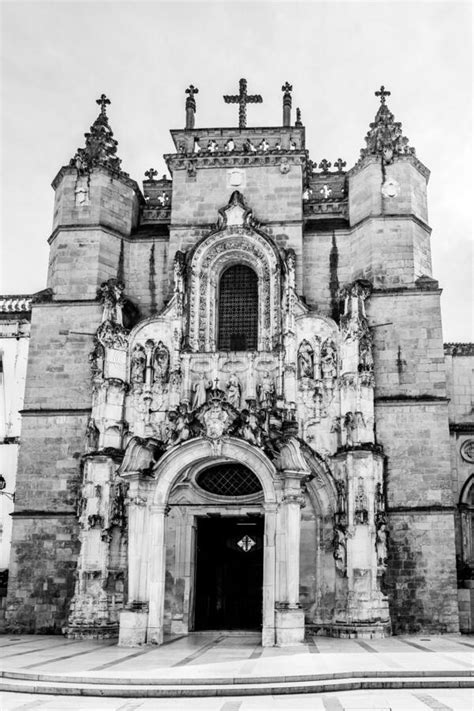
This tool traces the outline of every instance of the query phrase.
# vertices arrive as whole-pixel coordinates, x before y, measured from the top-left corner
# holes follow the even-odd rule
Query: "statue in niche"
[[[87,447],[89,451],[94,451],[98,450],[100,433],[94,419],[90,417],[87,425],[86,432],[86,441]]]
[[[385,503],[382,483],[376,483],[375,496],[375,507],[377,512],[383,512],[385,509]]]
[[[237,409],[240,409],[241,395],[241,387],[240,382],[235,373],[232,373],[227,383],[226,387],[227,395],[227,399],[228,403]]]
[[[355,498],[354,507],[355,508],[354,515],[354,523],[363,525],[368,524],[368,504],[367,497],[365,493],[364,481],[362,477],[359,477],[358,482],[358,486]]]
[[[174,292],[179,296],[184,297],[185,287],[185,274],[186,270],[185,259],[185,253],[179,250],[175,253],[174,264]]]
[[[351,412],[347,412],[343,418],[343,427],[345,435],[345,445],[350,446],[354,445],[354,432],[356,428],[356,420],[354,414]]]
[[[208,393],[212,385],[211,381],[210,381],[205,373],[202,373],[199,378],[194,384],[192,388],[193,392],[192,399],[192,409],[196,410],[207,402],[208,397]]]
[[[103,376],[104,366],[104,349],[102,345],[98,343],[96,343],[93,351],[90,353],[89,358],[91,373],[93,379],[97,378],[97,377],[101,378]]]
[[[334,343],[328,339],[322,344],[321,351],[321,366],[322,376],[326,388],[332,388],[332,383],[337,375],[337,361],[336,348]]]
[[[102,283],[101,287],[98,289],[97,294],[103,305],[102,323],[109,321],[123,327],[123,308],[125,301],[123,294],[124,288],[124,284],[116,279],[110,279],[106,282]]]
[[[337,514],[346,514],[347,499],[347,495],[345,482],[341,480],[336,480],[335,482],[337,494]]]
[[[340,523],[336,523],[334,527],[333,546],[333,555],[337,570],[344,575],[346,568],[346,527]]]
[[[385,566],[387,563],[387,540],[388,534],[386,520],[384,514],[378,514],[376,518],[376,539],[375,546],[376,544],[377,565],[381,567]]]
[[[303,340],[299,346],[297,358],[298,370],[298,378],[314,378],[314,352],[310,344],[307,340]]]
[[[160,340],[154,354],[154,382],[166,383],[169,379],[169,372],[170,356],[168,348]]]
[[[374,364],[372,352],[372,341],[370,333],[367,331],[362,334],[359,343],[359,367],[358,365],[359,372],[373,372]]]
[[[263,407],[267,408],[271,408],[273,406],[275,399],[275,386],[274,381],[270,374],[268,370],[266,370],[263,375],[261,379],[260,383],[257,387],[257,392],[259,400],[259,404]]]
[[[146,356],[142,346],[136,345],[133,350],[131,356],[131,370],[130,379],[133,384],[142,384],[145,380],[146,360]]]
[[[82,176],[78,175],[75,188],[75,207],[81,207],[89,204],[89,176]]]

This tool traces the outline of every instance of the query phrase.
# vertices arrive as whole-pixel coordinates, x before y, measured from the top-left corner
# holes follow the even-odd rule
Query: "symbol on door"
[[[252,538],[247,535],[246,535],[236,543],[244,552],[247,552],[251,550],[256,544],[256,543]]]

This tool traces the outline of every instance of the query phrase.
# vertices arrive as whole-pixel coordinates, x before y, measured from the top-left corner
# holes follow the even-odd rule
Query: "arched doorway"
[[[130,540],[129,557],[130,588],[143,606],[148,606],[146,641],[161,645],[168,622],[173,632],[179,631],[180,620],[167,620],[165,615],[167,536],[169,543],[170,528],[166,518],[174,517],[181,541],[180,557],[182,576],[181,585],[187,586],[181,618],[181,633],[194,628],[196,621],[197,586],[198,576],[194,566],[199,564],[196,547],[200,525],[204,542],[212,539],[212,524],[200,524],[198,519],[207,520],[221,518],[221,531],[226,533],[226,541],[240,549],[239,542],[252,548],[261,545],[260,581],[254,587],[253,595],[261,594],[261,620],[252,623],[262,629],[262,644],[269,647],[275,643],[276,557],[276,522],[279,488],[274,466],[262,451],[241,440],[227,437],[217,442],[198,437],[172,449],[162,457],[154,472],[155,480],[148,484],[149,490],[147,496],[149,505],[139,511],[130,508],[130,528],[136,541],[142,542],[134,548]],[[235,483],[235,475],[245,471],[252,475],[240,480],[245,494],[232,496],[232,503],[210,499],[214,496],[225,498],[222,493],[205,492],[199,501],[189,501],[186,485],[199,486],[198,482],[210,488],[212,470],[222,474],[224,467]],[[250,535],[250,523],[256,523],[255,530],[260,538],[254,545],[242,539]],[[238,523],[245,523],[243,535],[237,537]],[[201,617],[197,626],[212,622]],[[258,561],[254,569],[254,579],[258,578]],[[238,625],[240,620],[233,620],[230,626]],[[227,606],[233,601],[227,599]]]

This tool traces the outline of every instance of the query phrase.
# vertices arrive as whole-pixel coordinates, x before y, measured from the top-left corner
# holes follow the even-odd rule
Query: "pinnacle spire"
[[[79,172],[86,173],[90,172],[95,166],[102,166],[116,172],[121,172],[121,161],[116,154],[118,143],[113,137],[113,132],[109,124],[106,112],[106,106],[111,104],[110,98],[109,100],[104,93],[95,101],[100,107],[100,112],[96,119],[90,128],[90,131],[84,134],[86,140],[85,144],[85,148],[79,148],[70,162],[70,166],[75,166]]]
[[[394,155],[415,155],[415,149],[409,146],[409,139],[402,134],[402,123],[394,121],[394,116],[388,107],[386,101],[386,97],[392,94],[382,85],[379,90],[375,92],[375,96],[380,97],[380,105],[376,114],[375,119],[369,126],[369,130],[365,138],[366,147],[361,150],[361,158],[371,155],[381,155],[385,163],[392,162]]]

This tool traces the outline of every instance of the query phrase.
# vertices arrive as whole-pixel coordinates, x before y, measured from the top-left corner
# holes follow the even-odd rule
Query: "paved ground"
[[[474,638],[460,635],[395,637],[379,640],[339,640],[321,637],[312,638],[305,646],[287,649],[261,648],[258,636],[252,633],[236,635],[223,632],[195,634],[169,640],[164,646],[139,649],[118,648],[114,642],[70,641],[61,637],[41,636],[0,636],[0,668],[3,677],[0,681],[0,711],[36,709],[69,709],[129,711],[155,709],[229,711],[312,709],[316,711],[388,710],[461,711],[474,709]],[[61,682],[70,692],[80,685],[107,693],[107,686],[112,684],[129,697],[107,698],[26,693],[41,688],[61,687]],[[185,683],[199,685],[202,693],[210,693],[206,698],[143,698],[151,684],[162,684],[168,694]],[[343,685],[335,691],[328,690],[328,683],[355,683],[367,681],[400,687],[344,690]],[[290,688],[294,685],[306,693],[278,695],[270,692],[272,686]],[[254,696],[251,689],[259,687],[260,695],[265,684],[271,685],[265,695]],[[229,696],[215,697],[216,684]],[[248,687],[245,696],[238,697],[239,685]],[[322,691],[315,694],[319,683]]]

